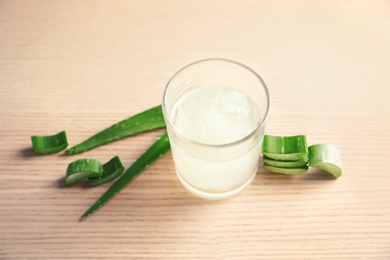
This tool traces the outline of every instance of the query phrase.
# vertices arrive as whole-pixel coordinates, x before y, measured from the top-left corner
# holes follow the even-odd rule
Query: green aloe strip
[[[89,177],[88,180],[91,185],[95,186],[110,182],[120,176],[124,171],[124,167],[119,157],[115,156],[110,160],[107,163],[103,164],[103,171],[101,176],[99,177]]]
[[[323,170],[330,173],[338,179],[342,174],[341,163],[341,159],[340,152],[337,147],[329,144],[317,144],[315,145],[309,146],[308,150],[309,152],[309,166]]]
[[[284,168],[272,166],[265,163],[263,164],[264,168],[265,168],[273,172],[290,175],[296,175],[305,173],[308,169],[308,166],[295,167],[289,168]]]
[[[263,157],[263,162],[268,165],[271,166],[285,168],[290,168],[299,167],[307,165],[308,159],[307,157],[302,159],[299,159],[295,161],[282,161],[274,160],[268,157],[264,156]]]
[[[305,135],[289,136],[277,136],[265,135],[264,138],[262,148],[263,154],[270,158],[275,160],[286,161],[291,161],[303,159],[307,156],[308,150],[307,143]]]
[[[165,133],[158,138],[156,142],[137,159],[114,183],[83,215],[81,218],[84,219],[91,215],[99,209],[104,205],[133,180],[144,170],[148,168],[152,163],[158,159],[170,149],[170,145],[167,133]]]
[[[66,133],[67,132],[63,131],[51,136],[31,136],[31,138],[33,150],[39,154],[51,154],[56,153],[65,149],[68,145]]]
[[[103,168],[101,162],[97,160],[93,159],[80,159],[70,163],[67,168],[66,173],[65,186],[69,187],[81,180],[86,178],[97,177],[98,177],[102,176],[103,170]]]
[[[64,152],[68,154],[73,154],[83,152],[95,148],[99,146],[107,143],[124,137],[129,136],[146,131],[165,127],[165,122],[162,113],[162,109],[160,105],[147,110],[142,112],[138,114],[119,122],[107,128],[93,136],[89,138],[81,143],[74,146]]]

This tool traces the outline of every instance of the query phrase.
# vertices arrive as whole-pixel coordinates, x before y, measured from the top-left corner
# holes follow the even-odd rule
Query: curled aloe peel
[[[330,173],[335,177],[338,178],[342,175],[341,155],[339,150],[336,146],[328,144],[318,144],[309,146],[308,151],[309,151],[308,162],[309,166],[312,167],[317,168]]]
[[[32,146],[34,151],[39,154],[51,154],[56,153],[65,149],[68,145],[67,137],[65,131],[63,131],[56,134],[49,136],[31,136]]]

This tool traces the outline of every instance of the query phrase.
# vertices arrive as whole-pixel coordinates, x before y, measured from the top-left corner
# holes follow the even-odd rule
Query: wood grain
[[[91,1],[34,1],[2,0],[0,6],[0,259],[390,259],[390,177],[389,173],[390,129],[390,30],[390,1],[363,1],[230,1]],[[96,214],[85,221],[78,221],[83,212],[108,188],[109,184],[92,188],[85,184],[64,189],[63,180],[67,164],[76,159],[88,157],[104,161],[118,154],[127,167],[161,134],[162,130],[138,135],[74,156],[57,155],[37,156],[31,150],[30,136],[52,134],[66,129],[70,145],[77,143],[109,125],[160,103],[165,84],[176,71],[190,62],[208,57],[220,57],[234,59],[254,69],[263,77],[271,92],[272,108],[266,131],[270,134],[307,134],[309,143],[333,143],[342,151],[343,176],[336,180],[325,173],[312,169],[302,176],[286,176],[274,174],[260,167],[252,184],[238,196],[224,201],[208,201],[195,197],[185,190],[176,177],[170,152],[154,164]]]

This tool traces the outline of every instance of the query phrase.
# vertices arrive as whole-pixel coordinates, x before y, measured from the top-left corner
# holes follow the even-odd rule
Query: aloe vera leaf
[[[56,153],[65,149],[68,145],[66,133],[67,132],[63,131],[51,136],[31,136],[32,146],[34,151],[40,154],[51,154]]]
[[[126,170],[115,182],[88,210],[83,214],[81,218],[84,219],[91,215],[99,209],[104,205],[125,187],[138,176],[141,172],[149,167],[152,163],[158,159],[170,149],[170,145],[167,133],[165,133],[159,137],[155,143],[147,150]]]
[[[69,187],[81,180],[86,178],[93,177],[99,177],[101,176],[103,172],[103,168],[101,162],[97,160],[93,159],[80,159],[70,163],[67,168],[66,173],[65,186]]]
[[[264,168],[265,168],[273,172],[289,175],[297,175],[305,173],[308,169],[308,166],[304,166],[291,168],[284,168],[272,166],[265,163],[263,164]]]
[[[117,123],[107,128],[93,136],[82,142],[72,147],[64,152],[68,154],[73,154],[83,152],[97,147],[112,141],[117,140],[124,137],[134,135],[142,132],[165,127],[165,122],[162,114],[162,110],[161,105],[159,105],[128,118]]]
[[[307,165],[308,159],[307,157],[293,161],[281,161],[275,160],[265,156],[263,156],[263,162],[270,166],[280,167],[283,168],[291,168],[303,166]]]
[[[124,167],[119,157],[115,156],[110,160],[107,163],[103,164],[103,169],[102,176],[98,177],[89,177],[88,180],[90,184],[91,185],[95,186],[110,182],[120,176],[124,171]]]
[[[338,179],[342,174],[342,168],[340,151],[336,146],[328,144],[316,144],[308,147],[308,153],[309,151],[308,160],[308,166],[320,169],[330,173]]]
[[[265,135],[262,146],[262,150],[263,154],[272,159],[276,160],[287,161],[298,160],[307,157],[308,150],[307,143],[305,135],[289,136],[277,136]]]

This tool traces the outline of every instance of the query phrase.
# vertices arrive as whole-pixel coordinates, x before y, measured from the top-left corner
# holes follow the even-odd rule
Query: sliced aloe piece
[[[285,168],[290,168],[299,167],[307,165],[308,159],[307,157],[303,158],[304,159],[299,159],[295,161],[280,161],[272,159],[268,157],[264,156],[263,158],[263,162],[270,166]]]
[[[275,160],[286,161],[290,161],[303,159],[307,156],[308,150],[307,143],[305,135],[289,136],[277,136],[265,135],[262,147],[262,151],[264,155],[270,158]]]
[[[340,152],[336,146],[328,144],[318,144],[309,146],[308,151],[309,152],[308,157],[308,166],[320,169],[330,173],[338,179],[342,174],[342,168]]]
[[[305,173],[308,169],[308,166],[304,166],[292,168],[284,168],[272,166],[265,163],[263,164],[264,168],[265,168],[273,172],[289,175],[297,175]]]
[[[51,136],[31,136],[32,146],[34,151],[40,154],[51,154],[56,153],[65,149],[68,145],[66,133],[67,132],[63,131]]]
[[[124,171],[124,167],[119,157],[117,156],[116,156],[103,165],[103,169],[102,176],[98,177],[89,177],[88,180],[91,185],[95,186],[103,184],[111,181],[115,179],[121,175]]]
[[[101,162],[97,160],[93,159],[80,159],[70,163],[67,168],[66,173],[65,186],[69,187],[70,186],[74,184],[83,179],[93,177],[98,177],[102,176],[103,170],[103,168]]]

